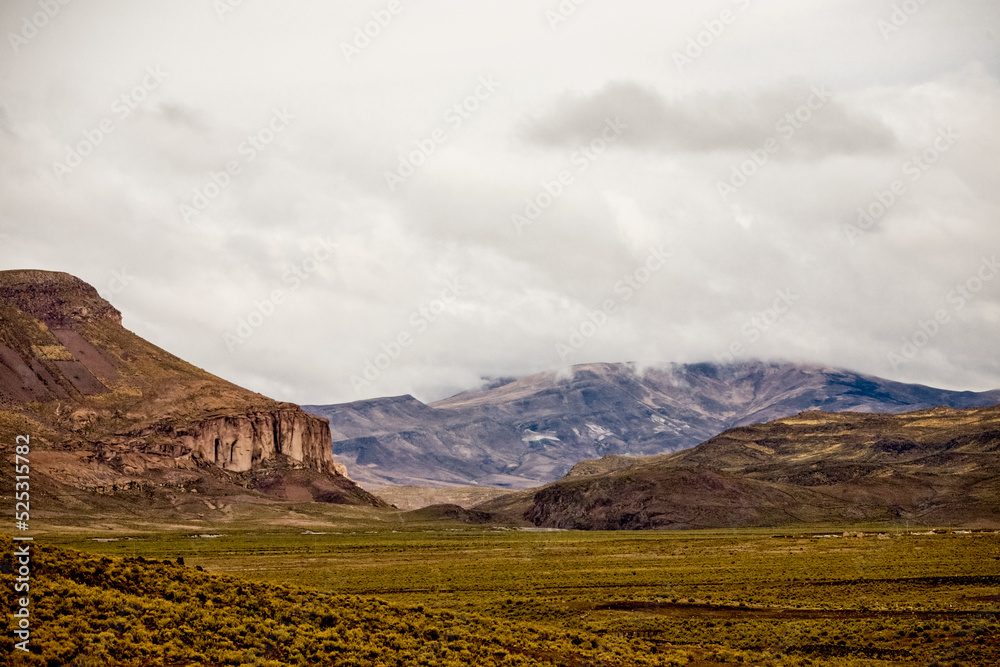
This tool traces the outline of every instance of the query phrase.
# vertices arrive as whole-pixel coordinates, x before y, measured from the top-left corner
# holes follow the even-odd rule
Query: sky
[[[1000,389],[1000,5],[993,0],[906,0],[532,1],[386,0],[366,1],[188,0],[5,0],[0,9],[0,269],[34,268],[68,272],[90,283],[122,312],[127,328],[201,368],[277,399],[318,405],[409,393],[427,402],[482,385],[484,378],[512,377],[589,362],[681,363],[757,359],[820,364],[951,389]]]

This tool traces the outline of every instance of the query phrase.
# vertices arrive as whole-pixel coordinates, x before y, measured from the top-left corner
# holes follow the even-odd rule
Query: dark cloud
[[[194,130],[203,131],[207,129],[208,125],[203,117],[195,110],[176,103],[163,103],[159,105],[159,110],[164,119],[169,123],[174,124],[181,125]]]
[[[557,101],[548,113],[527,123],[524,132],[529,141],[548,147],[566,147],[588,142],[599,134],[608,118],[621,118],[629,127],[620,142],[637,149],[671,153],[678,152],[745,151],[760,149],[769,138],[788,146],[777,155],[814,160],[835,155],[884,153],[898,147],[893,131],[875,116],[847,108],[826,86],[796,82],[756,93],[742,92],[702,93],[669,100],[652,88],[635,82],[612,82],[591,95],[570,94]]]

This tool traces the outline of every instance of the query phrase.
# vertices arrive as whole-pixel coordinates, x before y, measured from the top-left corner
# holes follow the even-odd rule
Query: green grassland
[[[269,620],[231,595],[231,590],[258,590],[278,608],[298,609],[282,627],[320,649],[281,653],[281,645],[241,645],[230,638],[235,653],[207,664],[454,664],[487,664],[620,665],[752,663],[766,665],[987,665],[1000,664],[1000,533],[915,534],[901,529],[846,538],[847,527],[813,527],[778,536],[773,530],[642,532],[529,531],[438,523],[394,523],[390,515],[345,508],[325,521],[304,505],[281,520],[162,526],[118,524],[99,533],[83,527],[50,528],[39,542],[118,559],[142,557],[159,563],[184,558],[184,567],[162,565],[149,589],[173,591],[175,604],[190,599],[205,585],[216,591],[215,613]],[[313,619],[318,614],[362,615],[361,634],[381,637],[370,646],[347,642],[339,652],[321,652],[325,642],[348,641],[329,628],[349,629],[338,620],[325,629]],[[153,660],[97,664],[191,664]],[[438,627],[437,638],[429,641],[429,627]]]

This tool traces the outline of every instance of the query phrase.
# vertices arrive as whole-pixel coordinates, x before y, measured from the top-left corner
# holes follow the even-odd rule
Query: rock
[[[139,437],[152,439],[158,436],[165,436],[172,446],[179,444],[188,455],[214,464],[223,469],[238,472],[250,471],[265,461],[274,460],[279,454],[319,471],[342,475],[346,467],[334,463],[330,446],[329,426],[326,420],[309,415],[298,408],[286,408],[268,412],[257,412],[219,417],[178,425],[159,424],[139,432]]]
[[[66,273],[31,271],[0,271],[0,424],[23,424],[33,437],[32,486],[44,478],[59,486],[102,494],[142,494],[178,498],[178,492],[243,493],[263,474],[272,488],[283,488],[283,476],[294,475],[297,485],[311,490],[303,498],[355,504],[380,504],[348,479],[344,465],[333,460],[328,420],[308,414],[296,405],[275,401],[225,381],[170,354],[124,329],[120,312],[99,296],[93,287]],[[9,441],[5,430],[0,446]],[[304,478],[295,471],[313,474]]]

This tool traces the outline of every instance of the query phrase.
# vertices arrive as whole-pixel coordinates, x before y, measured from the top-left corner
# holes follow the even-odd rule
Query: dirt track
[[[766,608],[754,607],[741,607],[707,604],[660,602],[608,602],[594,607],[593,610],[636,611],[673,616],[731,619],[735,618],[792,620],[803,619],[877,619],[894,618],[917,619],[941,619],[977,617],[994,619],[1000,617],[1000,611],[879,611],[829,610],[771,607]]]

